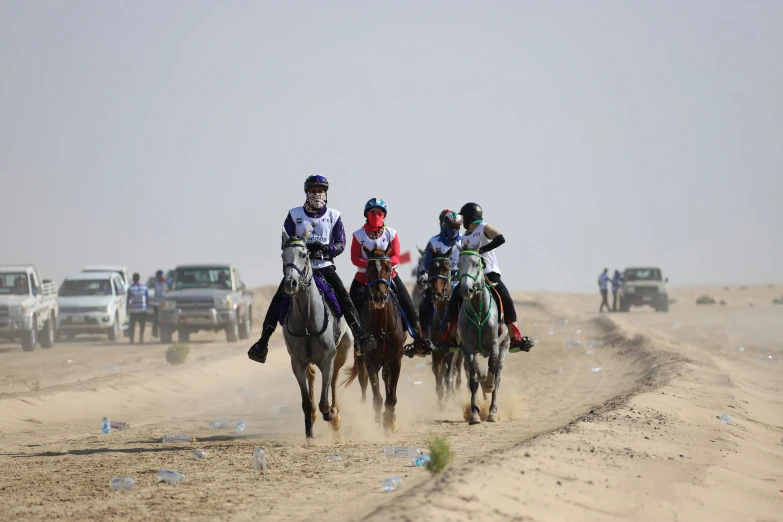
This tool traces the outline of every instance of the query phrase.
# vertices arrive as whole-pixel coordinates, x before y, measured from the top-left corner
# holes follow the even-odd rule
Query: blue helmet
[[[386,216],[387,212],[387,206],[384,200],[380,198],[373,198],[369,200],[365,203],[364,214],[365,218],[370,210],[376,208],[381,209]]]

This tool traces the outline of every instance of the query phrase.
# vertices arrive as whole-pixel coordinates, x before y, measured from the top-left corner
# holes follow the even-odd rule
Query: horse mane
[[[283,243],[283,248],[286,248],[290,246],[294,243],[304,243],[306,242],[304,237],[294,236],[289,236],[287,240]]]

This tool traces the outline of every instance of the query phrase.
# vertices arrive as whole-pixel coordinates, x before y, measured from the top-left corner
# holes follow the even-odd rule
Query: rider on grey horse
[[[351,261],[358,269],[350,289],[350,296],[357,307],[365,305],[368,292],[368,284],[373,285],[367,279],[366,269],[368,260],[365,249],[370,250],[377,248],[385,250],[391,245],[389,256],[393,271],[391,289],[398,298],[401,307],[411,327],[414,331],[414,345],[419,353],[429,353],[432,349],[432,343],[423,336],[418,316],[409,293],[407,289],[394,268],[399,264],[400,250],[400,241],[397,231],[385,225],[385,219],[388,211],[385,201],[379,198],[372,198],[366,204],[364,210],[366,224],[353,234],[351,249]]]
[[[505,243],[505,238],[497,229],[483,222],[483,210],[477,203],[467,203],[461,209],[459,213],[463,218],[466,231],[462,241],[463,249],[478,251],[482,256],[485,277],[494,284],[500,296],[503,308],[506,323],[509,327],[511,339],[510,352],[529,351],[533,344],[529,338],[522,336],[516,324],[517,317],[514,303],[507,288],[501,279],[495,249]],[[458,313],[463,300],[461,292],[453,292],[450,300],[446,319],[449,323],[449,329],[445,332],[441,342],[446,343],[455,333]]]
[[[344,251],[346,242],[344,227],[339,212],[326,206],[329,184],[326,178],[319,175],[307,177],[304,186],[306,201],[304,205],[290,210],[285,220],[284,229],[289,236],[305,237],[314,272],[324,280],[333,288],[347,322],[364,352],[375,349],[375,338],[363,329],[358,320],[358,315],[350,297],[336,271],[332,260]],[[249,350],[248,355],[252,360],[262,363],[266,360],[269,339],[274,332],[279,319],[280,309],[284,293],[282,281],[269,306],[264,320],[261,338]]]
[[[462,217],[450,209],[445,209],[439,214],[440,228],[440,233],[429,240],[425,253],[424,268],[426,274],[429,270],[429,266],[432,259],[432,253],[435,252],[443,256],[451,249],[450,265],[452,272],[452,281],[456,282],[457,268],[459,257],[459,249],[462,244],[462,236],[459,232],[463,222]],[[433,302],[428,287],[419,309],[419,316],[423,329],[427,330],[434,308]]]

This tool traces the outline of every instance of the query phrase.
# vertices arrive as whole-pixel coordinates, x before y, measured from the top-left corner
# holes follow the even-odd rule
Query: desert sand
[[[500,423],[468,427],[461,410],[469,397],[464,377],[455,402],[440,410],[428,358],[405,359],[399,390],[397,433],[388,437],[374,423],[370,404],[362,404],[358,384],[340,391],[342,430],[334,434],[319,417],[314,446],[306,445],[298,390],[279,331],[265,366],[247,360],[247,343],[229,344],[215,333],[194,335],[187,363],[172,367],[164,360],[165,345],[135,345],[86,337],[24,354],[16,344],[0,344],[0,520],[468,520],[783,520],[783,306],[772,306],[772,297],[783,295],[783,284],[742,287],[674,288],[670,292],[677,300],[668,314],[638,308],[627,314],[597,314],[597,295],[516,294],[524,332],[539,341],[530,354],[509,354],[500,390]],[[457,455],[451,467],[437,475],[381,455],[384,444],[423,446],[431,434],[446,437]],[[186,482],[175,485],[157,483],[156,471],[164,466],[187,474]],[[100,434],[102,416],[131,423],[131,430]],[[108,489],[111,476],[135,478],[136,487],[126,494]],[[193,444],[161,444],[163,433],[189,433],[199,440]],[[254,472],[251,453],[259,446],[267,452],[270,471]],[[404,487],[393,494],[381,491],[382,479],[400,476]],[[696,296],[708,292],[727,305],[696,306]],[[270,289],[258,289],[255,315],[261,315]],[[210,420],[229,419],[229,429],[208,430]],[[240,419],[248,420],[247,432],[236,436],[231,428]],[[190,454],[195,447],[207,449],[207,459],[195,460]],[[718,419],[724,412],[732,417],[731,426]],[[336,454],[342,461],[326,462]]]

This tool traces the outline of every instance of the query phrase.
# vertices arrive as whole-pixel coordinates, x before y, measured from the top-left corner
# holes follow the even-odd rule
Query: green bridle
[[[492,307],[492,297],[490,294],[489,299],[488,308],[485,315],[482,318],[481,309],[477,312],[470,301],[472,300],[467,300],[465,306],[470,308],[465,308],[465,314],[470,323],[476,327],[478,332],[478,351],[483,353],[483,347],[482,338],[483,328],[490,318]],[[467,277],[474,280],[475,284],[474,287],[478,293],[483,292],[487,287],[483,272],[483,260],[482,255],[476,251],[465,250],[460,252],[460,257],[465,256],[474,256],[479,258],[478,271],[478,275],[475,276],[469,273],[462,273],[458,274],[458,281],[461,282],[463,277]]]

